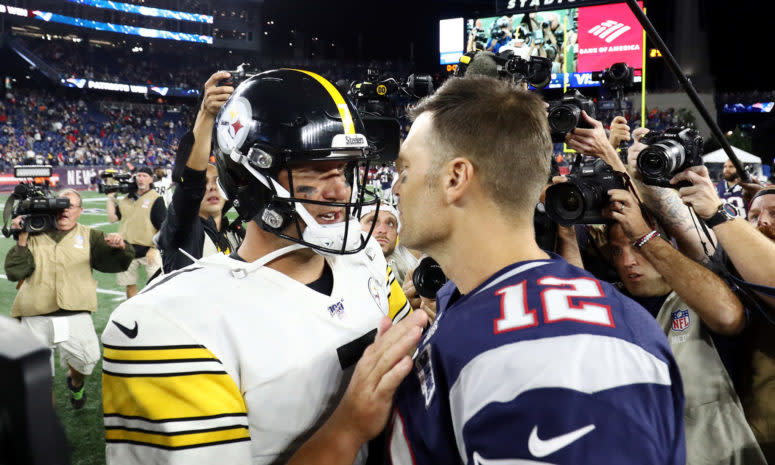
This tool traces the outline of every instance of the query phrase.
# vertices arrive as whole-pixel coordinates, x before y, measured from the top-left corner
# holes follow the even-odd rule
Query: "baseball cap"
[[[143,173],[153,176],[153,172],[151,168],[147,166],[142,166],[144,167],[141,167],[136,170],[136,174],[139,173]]]

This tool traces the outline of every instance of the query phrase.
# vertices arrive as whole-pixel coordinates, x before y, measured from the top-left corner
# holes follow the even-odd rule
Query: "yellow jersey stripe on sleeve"
[[[147,445],[168,449],[180,449],[209,446],[240,441],[250,441],[249,429],[242,425],[205,431],[161,434],[128,428],[106,428],[106,442],[122,442]]]
[[[406,296],[398,282],[394,277],[390,265],[387,268],[387,281],[389,284],[388,294],[389,308],[389,316],[394,322],[398,322],[412,312],[411,307]]]
[[[217,357],[207,349],[202,347],[187,348],[135,348],[127,349],[116,347],[111,347],[105,346],[103,354],[104,358],[116,362],[160,362],[178,360],[217,360]]]
[[[203,373],[172,376],[116,376],[103,372],[103,407],[105,415],[116,415],[142,418],[150,420],[184,419],[194,417],[203,417],[227,414],[246,414],[247,410],[244,400],[234,380],[227,373]]]

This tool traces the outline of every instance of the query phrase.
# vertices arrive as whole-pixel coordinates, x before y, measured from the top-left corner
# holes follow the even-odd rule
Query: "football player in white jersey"
[[[342,396],[356,363],[387,316],[397,319],[406,314],[398,304],[390,311],[385,260],[378,243],[362,232],[357,217],[364,204],[364,189],[371,153],[358,112],[327,80],[311,72],[285,69],[259,73],[236,88],[214,119],[196,123],[213,125],[220,187],[247,223],[245,240],[234,255],[212,255],[159,280],[113,312],[104,332],[103,397],[107,464],[249,464],[284,463],[310,434],[325,421]],[[224,94],[233,89],[222,86]]]

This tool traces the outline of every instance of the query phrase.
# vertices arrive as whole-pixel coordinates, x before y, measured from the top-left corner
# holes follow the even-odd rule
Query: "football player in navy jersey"
[[[743,189],[740,183],[740,177],[734,165],[731,160],[727,160],[724,164],[722,174],[723,179],[716,184],[718,195],[724,202],[732,204],[737,210],[742,217],[746,217],[746,207],[743,198]]]
[[[414,124],[400,151],[398,189],[405,244],[435,257],[451,281],[437,293],[437,317],[421,338],[411,364],[399,350],[414,338],[415,318],[382,332],[361,359],[343,401],[329,420],[295,456],[293,463],[350,463],[362,441],[390,419],[388,452],[392,464],[647,464],[686,464],[683,412],[683,390],[678,369],[662,330],[644,309],[606,283],[539,248],[535,242],[532,215],[541,190],[549,175],[552,146],[544,106],[539,97],[502,81],[482,77],[453,78],[413,110]],[[393,411],[389,415],[389,389],[408,371],[396,392]]]

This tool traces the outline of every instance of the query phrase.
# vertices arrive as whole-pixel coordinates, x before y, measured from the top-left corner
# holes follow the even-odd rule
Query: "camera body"
[[[70,201],[68,198],[56,197],[52,197],[47,187],[39,186],[33,183],[21,183],[14,188],[14,195],[18,200],[12,215],[14,217],[23,216],[21,224],[20,232],[27,232],[31,234],[38,234],[52,231],[57,229],[56,215],[70,206]]]
[[[527,60],[516,54],[510,51],[499,53],[499,57],[506,59],[503,68],[513,78],[515,82],[521,82],[526,81],[533,86],[537,88],[544,88],[551,80],[551,75],[552,63],[549,58],[532,56]]]
[[[98,186],[98,191],[103,194],[118,193],[128,194],[130,193],[137,192],[138,187],[136,182],[130,173],[117,172],[114,170],[106,170],[99,175],[104,180],[111,180],[114,182],[107,183],[103,183]]]
[[[601,224],[610,221],[602,216],[602,209],[607,206],[609,202],[608,189],[626,189],[623,179],[615,173],[613,169],[601,159],[597,159],[592,162],[580,165],[568,175],[568,182],[551,185],[546,192],[544,207],[549,218],[558,223],[566,226],[574,224]]]
[[[592,79],[595,80],[600,81],[602,86],[608,89],[616,90],[617,89],[625,89],[634,86],[634,68],[630,67],[625,62],[615,63],[602,72],[596,72],[592,73]]]
[[[258,71],[251,70],[251,65],[247,63],[242,63],[234,70],[223,70],[226,72],[230,73],[230,77],[218,81],[217,86],[230,86],[235,88],[244,81],[258,73]]]
[[[592,99],[586,97],[575,88],[566,92],[559,101],[549,102],[548,119],[553,143],[564,142],[566,134],[574,130],[576,127],[588,129],[592,127],[585,120],[581,119],[581,112],[585,111],[590,117],[595,118],[596,116],[594,103]]]
[[[696,130],[688,127],[677,126],[663,131],[653,131],[646,134],[641,141],[648,146],[641,151],[637,158],[637,165],[645,184],[665,187],[678,188],[690,185],[690,183],[682,182],[675,185],[668,183],[673,176],[689,167],[702,165],[703,139]]]
[[[448,280],[440,266],[432,257],[424,257],[412,273],[412,281],[419,296],[428,299],[436,299],[436,293]]]

